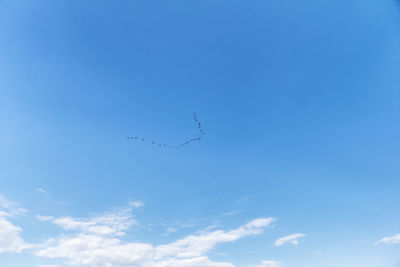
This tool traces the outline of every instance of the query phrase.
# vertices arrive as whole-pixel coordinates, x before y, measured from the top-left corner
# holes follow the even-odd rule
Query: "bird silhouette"
[[[196,141],[200,141],[205,134],[205,133],[200,122],[199,121],[196,113],[193,114],[193,119],[197,125],[197,127],[199,130],[199,132],[198,137],[187,139],[184,143],[183,141],[180,145],[164,144],[166,143],[157,142],[158,146],[167,147],[165,148],[174,149],[179,149],[187,145]],[[135,136],[133,137],[131,136],[126,138],[129,140],[133,140],[132,139],[136,140],[140,138],[139,137]],[[151,143],[155,146],[156,142],[154,139]],[[143,143],[145,140],[145,138],[141,138],[140,139]]]

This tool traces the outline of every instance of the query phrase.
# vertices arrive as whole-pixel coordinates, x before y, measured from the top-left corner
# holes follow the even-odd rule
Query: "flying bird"
[[[197,115],[195,112],[193,115],[193,118],[197,125],[198,130],[199,128],[199,133],[197,138],[194,138],[188,139],[184,142],[179,145],[175,145],[162,143],[158,143],[158,146],[166,147],[171,149],[178,149],[183,147],[195,141],[199,141],[201,140],[203,135],[205,135],[204,131],[199,121],[198,120]],[[135,139],[135,140],[139,139],[139,137],[135,136],[136,137],[127,137],[128,140]],[[156,144],[156,141],[153,140],[151,143],[154,145]],[[140,139],[143,143],[145,140],[145,138],[141,138]]]

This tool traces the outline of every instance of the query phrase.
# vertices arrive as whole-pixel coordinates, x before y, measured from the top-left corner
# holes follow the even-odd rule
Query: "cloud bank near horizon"
[[[14,202],[7,201],[4,197],[0,196],[0,254],[8,252],[20,253],[27,250],[37,258],[60,262],[57,266],[92,266],[117,267],[121,266],[154,267],[236,267],[232,262],[218,262],[209,258],[209,252],[219,244],[230,243],[249,236],[262,234],[276,219],[270,217],[260,218],[252,220],[236,228],[229,230],[214,230],[208,229],[193,233],[170,243],[155,245],[147,243],[126,241],[122,238],[138,223],[133,217],[133,210],[143,207],[143,202],[130,203],[125,207],[121,208],[95,216],[83,218],[47,216],[37,215],[36,220],[41,223],[49,223],[58,227],[61,231],[59,236],[49,238],[42,244],[27,244],[21,236],[22,228],[18,227],[11,222],[12,216],[24,216],[27,211]],[[264,260],[260,264],[250,266],[281,266],[279,261]],[[55,265],[42,265],[46,267]]]

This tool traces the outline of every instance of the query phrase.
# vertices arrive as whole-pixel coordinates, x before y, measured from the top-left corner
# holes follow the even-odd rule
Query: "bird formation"
[[[182,148],[187,145],[191,143],[191,142],[200,141],[205,134],[200,122],[199,121],[196,114],[196,113],[193,114],[193,118],[196,124],[199,131],[198,137],[190,139],[178,145],[167,144],[159,142],[154,141],[151,141],[152,144],[171,149],[178,149]],[[145,139],[141,137],[135,136],[130,136],[126,138],[129,140],[145,142]]]

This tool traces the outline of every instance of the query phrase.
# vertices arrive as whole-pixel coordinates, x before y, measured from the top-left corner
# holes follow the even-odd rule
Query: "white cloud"
[[[83,218],[79,219],[70,217],[64,217],[56,218],[52,216],[45,216],[37,215],[36,218],[42,221],[50,221],[55,224],[61,227],[65,230],[74,231],[78,231],[84,233],[102,235],[111,235],[122,236],[132,225],[136,224],[136,220],[132,219],[131,210],[132,209],[128,208],[112,213],[107,213],[103,215],[89,218]]]
[[[32,246],[26,244],[22,238],[20,236],[20,232],[23,230],[20,228],[15,226],[9,221],[5,218],[0,216],[0,254],[7,252],[16,252],[18,253],[25,249],[26,249]]]
[[[129,206],[135,208],[140,208],[144,206],[144,203],[141,201],[133,201],[129,203]]]
[[[399,235],[395,235],[390,237],[385,237],[378,241],[380,243],[388,244],[389,245],[396,244],[400,244],[400,234],[397,234]]]
[[[103,236],[90,234],[79,234],[75,236],[64,236],[57,240],[55,244],[49,246],[36,252],[36,255],[40,257],[45,257],[54,259],[59,258],[68,260],[68,264],[78,266],[82,265],[97,266],[123,266],[121,265],[142,266],[139,264],[143,264],[151,257],[152,249],[153,249],[151,245],[140,243],[134,243],[122,244],[121,240],[117,238]]]
[[[7,218],[13,216],[21,214],[27,211],[21,208],[17,203],[11,202],[7,200],[2,196],[0,194],[0,208],[8,211],[0,210],[0,254],[7,252],[16,252],[18,253],[32,246],[24,242],[20,235],[22,229],[12,224]]]
[[[36,188],[35,190],[38,192],[45,194],[47,194],[47,191],[41,188]]]
[[[61,225],[67,225],[83,232],[74,235],[62,236],[56,240],[51,240],[36,252],[36,256],[54,259],[63,259],[67,260],[67,264],[74,266],[96,266],[115,267],[119,266],[152,267],[235,267],[231,263],[221,262],[214,262],[207,257],[207,253],[219,243],[232,242],[237,240],[246,236],[259,234],[275,220],[272,218],[262,218],[251,221],[245,225],[233,230],[227,231],[220,230],[211,232],[205,232],[195,235],[191,235],[177,241],[164,245],[154,246],[150,244],[134,242],[128,243],[124,242],[115,235],[105,235],[96,231],[86,231],[93,224],[86,224],[90,221],[83,221],[70,218],[66,224],[65,220]],[[53,218],[51,221],[59,225],[61,223]]]
[[[297,234],[295,234],[283,237],[276,240],[275,243],[276,246],[281,246],[287,243],[297,246],[299,243],[298,239],[299,239],[306,236],[305,234],[299,233]]]
[[[25,243],[21,236],[22,229],[11,223],[9,218],[28,212],[17,204],[19,203],[10,202],[0,195],[0,254],[8,252],[20,252],[27,249],[32,249],[37,257],[65,261],[55,265],[50,262],[39,266],[48,267],[77,266],[118,267],[236,267],[230,262],[216,262],[210,259],[207,254],[218,244],[236,241],[247,236],[260,234],[274,222],[274,218],[261,218],[253,220],[244,225],[232,230],[216,230],[209,228],[170,243],[160,245],[138,242],[127,242],[120,238],[129,231],[136,222],[133,218],[132,212],[134,208],[138,208],[143,206],[142,202],[129,203],[129,207],[100,215],[84,218],[44,216],[38,215],[36,217],[39,221],[52,223],[67,231],[56,238],[51,238],[39,245]],[[264,261],[260,264],[252,267],[278,267],[280,263],[275,261]],[[175,232],[175,228],[171,227],[168,231]]]
[[[169,226],[171,227],[168,227],[165,231],[164,237],[165,236],[178,231],[179,230],[175,227]]]
[[[273,218],[265,218],[261,219],[257,219],[250,222],[245,225],[233,230],[226,232],[221,230],[203,234],[199,235],[191,235],[183,239],[177,241],[170,244],[158,246],[156,250],[155,258],[161,258],[173,255],[177,257],[191,257],[200,256],[207,252],[212,248],[218,243],[231,242],[235,241],[240,238],[250,235],[254,235],[263,232],[264,228],[270,225],[274,220]]]
[[[27,210],[23,208],[21,208],[19,204],[15,202],[8,201],[5,197],[0,194],[0,209],[6,210],[4,211],[0,211],[3,215],[6,213],[10,216],[17,215],[21,215],[27,212]]]

